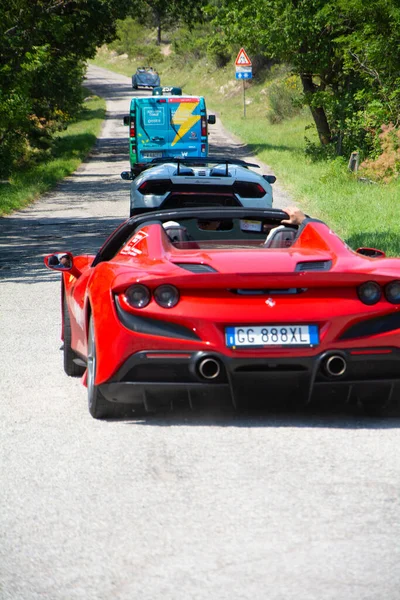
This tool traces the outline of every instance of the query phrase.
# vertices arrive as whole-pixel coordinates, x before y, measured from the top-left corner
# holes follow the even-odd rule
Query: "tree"
[[[49,136],[76,112],[81,103],[81,92],[84,73],[84,61],[94,55],[98,45],[112,40],[115,35],[117,18],[124,16],[130,0],[12,0],[0,0],[0,12],[2,16],[0,27],[0,174],[3,178],[9,173],[13,161],[29,155],[29,149],[49,142]]]
[[[392,100],[391,110],[385,115],[394,114],[399,107],[399,99],[395,84],[399,82],[400,48],[400,18],[396,0],[219,0],[214,0],[213,7],[215,22],[222,28],[229,39],[245,46],[249,51],[260,52],[279,61],[288,63],[301,80],[305,103],[309,105],[321,143],[326,146],[334,139],[340,152],[353,115],[363,111],[372,98],[385,95]],[[358,143],[367,138],[367,130],[361,131],[359,122]],[[391,57],[387,60],[387,44],[390,39]],[[372,95],[367,93],[368,87],[373,89]]]
[[[157,45],[161,44],[163,31],[176,27],[181,23],[184,23],[190,27],[195,23],[199,23],[203,18],[202,8],[206,5],[206,0],[167,0],[131,0],[130,15],[144,25],[151,28],[156,28],[157,32]]]

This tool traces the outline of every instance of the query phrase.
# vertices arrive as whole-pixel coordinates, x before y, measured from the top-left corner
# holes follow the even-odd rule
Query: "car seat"
[[[186,227],[182,226],[178,224],[164,224],[164,229],[169,238],[172,243],[184,244],[183,249],[198,249],[199,247],[197,243],[193,239],[187,231]]]
[[[168,236],[172,242],[185,242],[190,241],[190,238],[186,228],[182,226],[178,225],[169,226],[165,227],[165,231]]]
[[[264,243],[264,247],[273,248],[285,248],[290,247],[293,243],[295,239],[297,234],[297,230],[284,225],[280,225],[280,226],[273,228],[269,233]]]

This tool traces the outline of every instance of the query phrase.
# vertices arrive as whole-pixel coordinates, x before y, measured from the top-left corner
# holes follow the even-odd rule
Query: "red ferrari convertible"
[[[289,396],[298,404],[326,398],[332,392],[374,414],[394,414],[400,397],[400,258],[386,258],[383,252],[365,247],[354,252],[323,222],[308,218],[298,227],[281,226],[287,213],[273,209],[214,208],[192,208],[149,213],[130,218],[109,237],[96,256],[73,256],[68,251],[45,256],[46,267],[62,272],[61,289],[65,372],[71,376],[83,375],[88,389],[89,411],[95,419],[110,416],[127,403],[134,409],[155,410],[159,407],[183,401],[192,405],[205,397],[210,401],[228,397],[234,406],[256,397],[265,405]]]

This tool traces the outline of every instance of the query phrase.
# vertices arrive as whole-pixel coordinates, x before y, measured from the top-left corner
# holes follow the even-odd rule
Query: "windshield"
[[[296,239],[298,228],[281,225],[281,220],[287,218],[286,212],[274,209],[265,210],[237,208],[225,209],[208,208],[204,207],[199,215],[198,209],[183,209],[167,212],[160,212],[138,216],[122,223],[118,229],[110,236],[99,251],[94,260],[92,266],[111,259],[145,227],[156,224],[162,227],[170,242],[177,250],[184,250],[189,248],[213,248],[217,249],[266,247],[285,248],[290,246]]]
[[[163,224],[164,229],[170,240],[177,249],[186,250],[194,248],[207,249],[219,249],[223,250],[235,248],[283,248],[290,247],[294,242],[297,232],[297,228],[283,226],[278,223],[260,219],[197,219],[182,219],[178,222],[167,222]]]

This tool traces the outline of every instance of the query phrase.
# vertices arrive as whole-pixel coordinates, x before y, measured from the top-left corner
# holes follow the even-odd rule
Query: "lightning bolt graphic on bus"
[[[183,138],[186,133],[200,120],[200,115],[193,115],[193,112],[200,102],[194,101],[190,102],[181,103],[176,111],[172,117],[172,124],[180,126],[178,131],[171,145],[174,146],[179,140]]]

